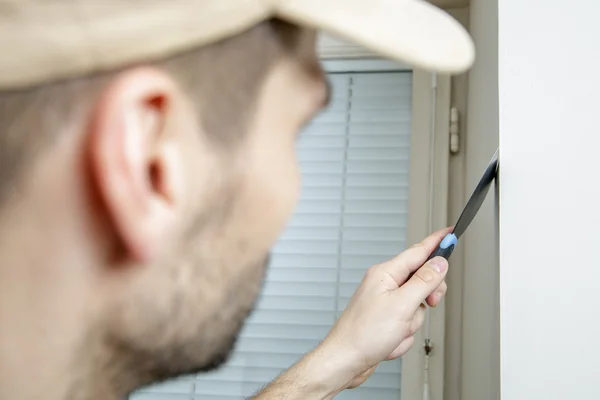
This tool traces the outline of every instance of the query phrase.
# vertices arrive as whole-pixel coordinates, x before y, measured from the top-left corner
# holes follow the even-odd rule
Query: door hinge
[[[459,118],[459,113],[457,107],[452,107],[450,110],[450,125],[449,129],[450,135],[450,154],[456,154],[460,151]]]

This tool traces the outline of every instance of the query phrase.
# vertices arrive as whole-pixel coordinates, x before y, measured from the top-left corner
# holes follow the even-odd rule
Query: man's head
[[[0,94],[2,166],[0,172],[2,243],[27,242],[33,257],[38,250],[45,260],[34,260],[31,265],[2,264],[0,275],[12,286],[21,302],[35,303],[61,300],[70,306],[50,308],[63,316],[37,315],[28,311],[37,324],[77,324],[78,333],[72,342],[81,345],[77,357],[69,360],[71,370],[88,374],[86,362],[118,377],[119,390],[129,390],[142,383],[212,367],[224,360],[258,293],[268,253],[291,212],[297,199],[299,174],[293,152],[297,133],[327,102],[327,86],[315,52],[315,32],[270,19],[235,37],[150,65],[129,67],[120,71],[56,83],[34,89]],[[11,236],[25,225],[37,232]],[[10,293],[2,292],[3,305],[10,300]],[[38,215],[30,221],[25,214],[33,211]],[[0,257],[12,251],[1,247]]]
[[[221,24],[205,20],[208,27],[197,36],[185,26],[162,37],[149,29],[149,38],[157,42],[139,42],[140,49],[131,46],[137,26],[121,25],[124,46],[101,24],[94,24],[93,11],[106,12],[104,3],[91,2],[79,12],[92,20],[86,37],[58,38],[63,54],[53,48],[25,49],[21,60],[0,61],[0,150],[0,358],[0,386],[13,398],[110,398],[154,381],[215,367],[225,360],[258,294],[270,250],[291,213],[298,197],[299,174],[294,151],[297,134],[328,102],[328,87],[316,53],[316,29],[295,25],[322,14],[311,14],[320,2],[291,2],[276,13],[294,17],[294,23],[267,17],[275,2],[229,0],[218,3],[199,0],[199,11],[220,9],[225,17]],[[41,11],[24,8],[17,14],[14,32],[25,34],[35,31],[24,23]],[[228,3],[261,5],[244,10],[254,22],[239,23],[247,15],[227,9]],[[463,52],[446,69],[469,65],[469,54]],[[157,30],[163,20],[144,19],[145,9],[135,16]],[[49,18],[65,19],[47,4],[43,8]],[[123,10],[110,10],[126,16],[133,3],[123,0]],[[165,25],[172,25],[175,17],[163,8]],[[183,50],[181,37],[200,45]],[[80,58],[63,58],[84,52],[82,44],[91,44]],[[401,47],[404,53],[413,51],[390,43],[388,52]],[[15,9],[18,3],[2,0]],[[48,59],[47,69],[38,63]],[[324,18],[333,11],[324,8]],[[26,383],[35,378],[35,388]]]

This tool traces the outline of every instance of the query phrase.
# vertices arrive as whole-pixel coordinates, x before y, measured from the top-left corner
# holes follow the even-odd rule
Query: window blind
[[[404,249],[406,238],[412,83],[412,74],[408,72],[387,72],[383,73],[336,73],[329,76],[332,86],[332,104],[307,127],[298,144],[298,152],[303,178],[301,197],[297,208],[287,228],[274,248],[265,284],[255,311],[246,324],[230,361],[218,370],[207,374],[186,377],[141,390],[131,397],[136,400],[171,400],[194,399],[242,400],[253,394],[317,345],[326,335],[348,302],[369,267],[392,257]],[[346,400],[363,399],[400,400],[401,359],[381,364],[368,381],[358,388],[338,395],[338,399]]]

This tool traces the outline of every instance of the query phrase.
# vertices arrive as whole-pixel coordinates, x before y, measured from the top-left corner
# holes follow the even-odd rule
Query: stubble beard
[[[214,370],[227,362],[232,354],[245,321],[253,312],[269,261],[269,253],[256,260],[248,260],[248,244],[238,242],[227,246],[224,242],[217,245],[220,251],[211,251],[210,238],[216,237],[212,228],[225,222],[229,215],[227,204],[209,218],[200,215],[191,225],[183,251],[195,261],[186,263],[187,269],[174,265],[168,279],[176,279],[184,271],[187,278],[198,286],[188,283],[178,288],[176,281],[172,285],[176,288],[170,295],[168,310],[154,317],[145,337],[127,337],[96,329],[82,342],[77,361],[74,365],[71,389],[65,400],[108,400],[125,398],[132,392],[142,387],[178,377]],[[155,311],[147,298],[139,303],[138,313],[151,314]],[[218,271],[224,271],[228,277],[224,282]],[[208,239],[206,243],[194,244],[204,239]],[[197,250],[190,250],[190,246],[196,246]]]

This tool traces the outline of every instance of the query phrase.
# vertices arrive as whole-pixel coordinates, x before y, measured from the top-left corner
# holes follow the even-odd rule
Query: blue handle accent
[[[432,254],[428,257],[427,261],[428,261],[435,257],[442,257],[448,260],[457,244],[458,240],[457,236],[452,233],[446,235],[439,245]],[[409,279],[413,276],[415,272],[412,272],[407,279]]]
[[[451,233],[446,235],[440,244],[439,247],[443,249],[446,249],[451,246],[451,245],[456,246],[458,239],[455,234]]]
[[[442,257],[448,260],[453,251],[457,244],[458,240],[457,236],[452,233],[446,235],[440,244],[436,249],[429,257],[427,261],[435,257]]]

